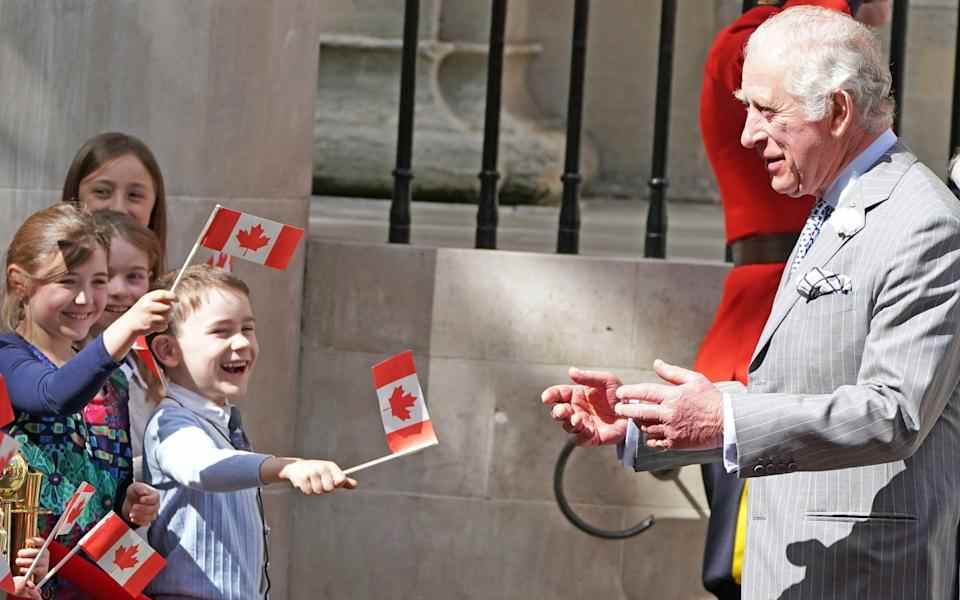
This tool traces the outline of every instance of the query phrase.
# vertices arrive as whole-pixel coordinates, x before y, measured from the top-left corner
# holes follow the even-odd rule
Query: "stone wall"
[[[360,489],[322,498],[295,498],[290,570],[292,598],[339,598],[645,598],[654,577],[664,598],[703,598],[698,579],[705,526],[675,485],[622,469],[612,449],[576,450],[568,465],[565,488],[578,513],[601,528],[622,529],[653,513],[659,520],[652,530],[625,542],[598,540],[575,530],[559,512],[552,491],[553,467],[567,436],[553,424],[538,395],[547,385],[565,381],[568,365],[612,369],[628,381],[652,380],[649,367],[656,356],[689,365],[712,315],[727,267],[717,264],[587,258],[539,254],[334,243],[314,239],[309,248],[304,308],[301,400],[297,417],[298,452],[305,456],[330,457],[348,467],[387,453],[369,367],[395,352],[412,349],[440,445],[358,474]],[[683,469],[683,481],[704,504],[698,469]]]

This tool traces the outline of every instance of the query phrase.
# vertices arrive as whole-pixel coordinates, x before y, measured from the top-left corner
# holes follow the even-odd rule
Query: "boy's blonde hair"
[[[54,281],[70,270],[85,263],[100,248],[109,256],[109,239],[105,231],[99,227],[91,213],[71,204],[59,204],[34,213],[18,229],[7,249],[4,294],[0,316],[4,330],[15,331],[24,317],[24,307],[34,286]],[[50,257],[57,253],[63,254],[66,271],[47,274],[42,278],[37,275],[50,265]],[[14,264],[25,272],[29,281],[15,281],[8,270]]]
[[[150,334],[147,338],[152,354],[152,341],[157,335],[166,334],[177,337],[177,326],[188,318],[191,313],[199,309],[207,301],[209,293],[213,291],[223,291],[241,294],[249,299],[250,294],[249,287],[239,278],[221,269],[207,265],[195,265],[187,267],[175,291],[178,301],[174,304],[168,327],[164,332]],[[144,378],[147,383],[147,399],[156,404],[161,400],[164,394],[163,383],[154,376]],[[176,270],[165,274],[154,282],[152,289],[170,289],[177,276]],[[160,368],[164,369],[163,365],[157,361]]]
[[[174,306],[166,333],[176,336],[176,326],[188,318],[190,314],[200,308],[206,302],[208,293],[216,290],[237,293],[249,298],[250,294],[249,287],[239,278],[221,269],[207,265],[192,265],[186,269],[175,291],[178,300]],[[154,283],[154,289],[169,289],[176,278],[177,272],[168,272]]]

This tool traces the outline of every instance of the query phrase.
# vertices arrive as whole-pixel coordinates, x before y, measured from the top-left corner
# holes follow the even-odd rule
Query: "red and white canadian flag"
[[[147,369],[155,376],[162,381],[164,380],[159,366],[152,352],[149,347],[145,336],[141,336],[137,337],[132,347],[138,357]]]
[[[15,583],[13,579],[13,575],[10,570],[9,560],[0,560],[0,589],[8,594],[8,597],[15,597]]]
[[[80,546],[97,564],[134,597],[138,596],[146,586],[164,567],[166,560],[152,548],[115,513],[111,511],[78,542]]]
[[[61,517],[56,530],[56,536],[68,535],[77,521],[83,513],[90,498],[95,493],[95,487],[86,482],[81,482],[65,506],[65,511]]]
[[[0,374],[0,426],[4,426],[16,420],[10,397],[6,385],[5,378]]]
[[[19,443],[14,437],[3,432],[0,432],[0,475],[21,446]]]
[[[304,229],[265,219],[251,214],[217,206],[206,230],[202,236],[200,244],[204,247],[233,256],[282,270],[286,268],[304,234]]]
[[[228,273],[233,273],[233,268],[232,259],[231,255],[224,252],[220,252],[212,251],[207,259],[206,264],[212,267],[218,268]]]
[[[418,379],[411,351],[406,351],[373,366],[373,379],[377,394],[388,446],[393,454],[417,447],[429,446],[438,443],[427,409],[422,391]]]

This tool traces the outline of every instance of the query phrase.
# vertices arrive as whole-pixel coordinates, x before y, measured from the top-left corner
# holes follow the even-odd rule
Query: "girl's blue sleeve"
[[[0,372],[4,376],[14,410],[40,416],[67,415],[78,412],[93,398],[119,364],[112,359],[99,336],[89,343],[69,361],[58,369],[38,359],[23,341],[8,335],[0,340]]]

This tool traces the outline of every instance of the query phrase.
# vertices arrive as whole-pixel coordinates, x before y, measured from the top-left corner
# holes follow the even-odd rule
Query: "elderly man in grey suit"
[[[657,361],[653,367],[666,384],[624,385],[611,373],[570,370],[573,383],[551,387],[542,394],[554,418],[583,445],[620,444],[625,462],[638,469],[716,460],[743,477],[753,477],[743,587],[745,599],[943,599],[957,597],[957,537],[960,508],[960,205],[940,180],[903,146],[891,131],[890,74],[875,36],[856,21],[832,11],[806,7],[787,10],[763,24],[748,41],[740,97],[748,114],[740,142],[760,153],[774,189],[791,197],[810,193],[818,198],[786,269],[771,313],[750,364],[748,387],[709,382],[698,373]]]

